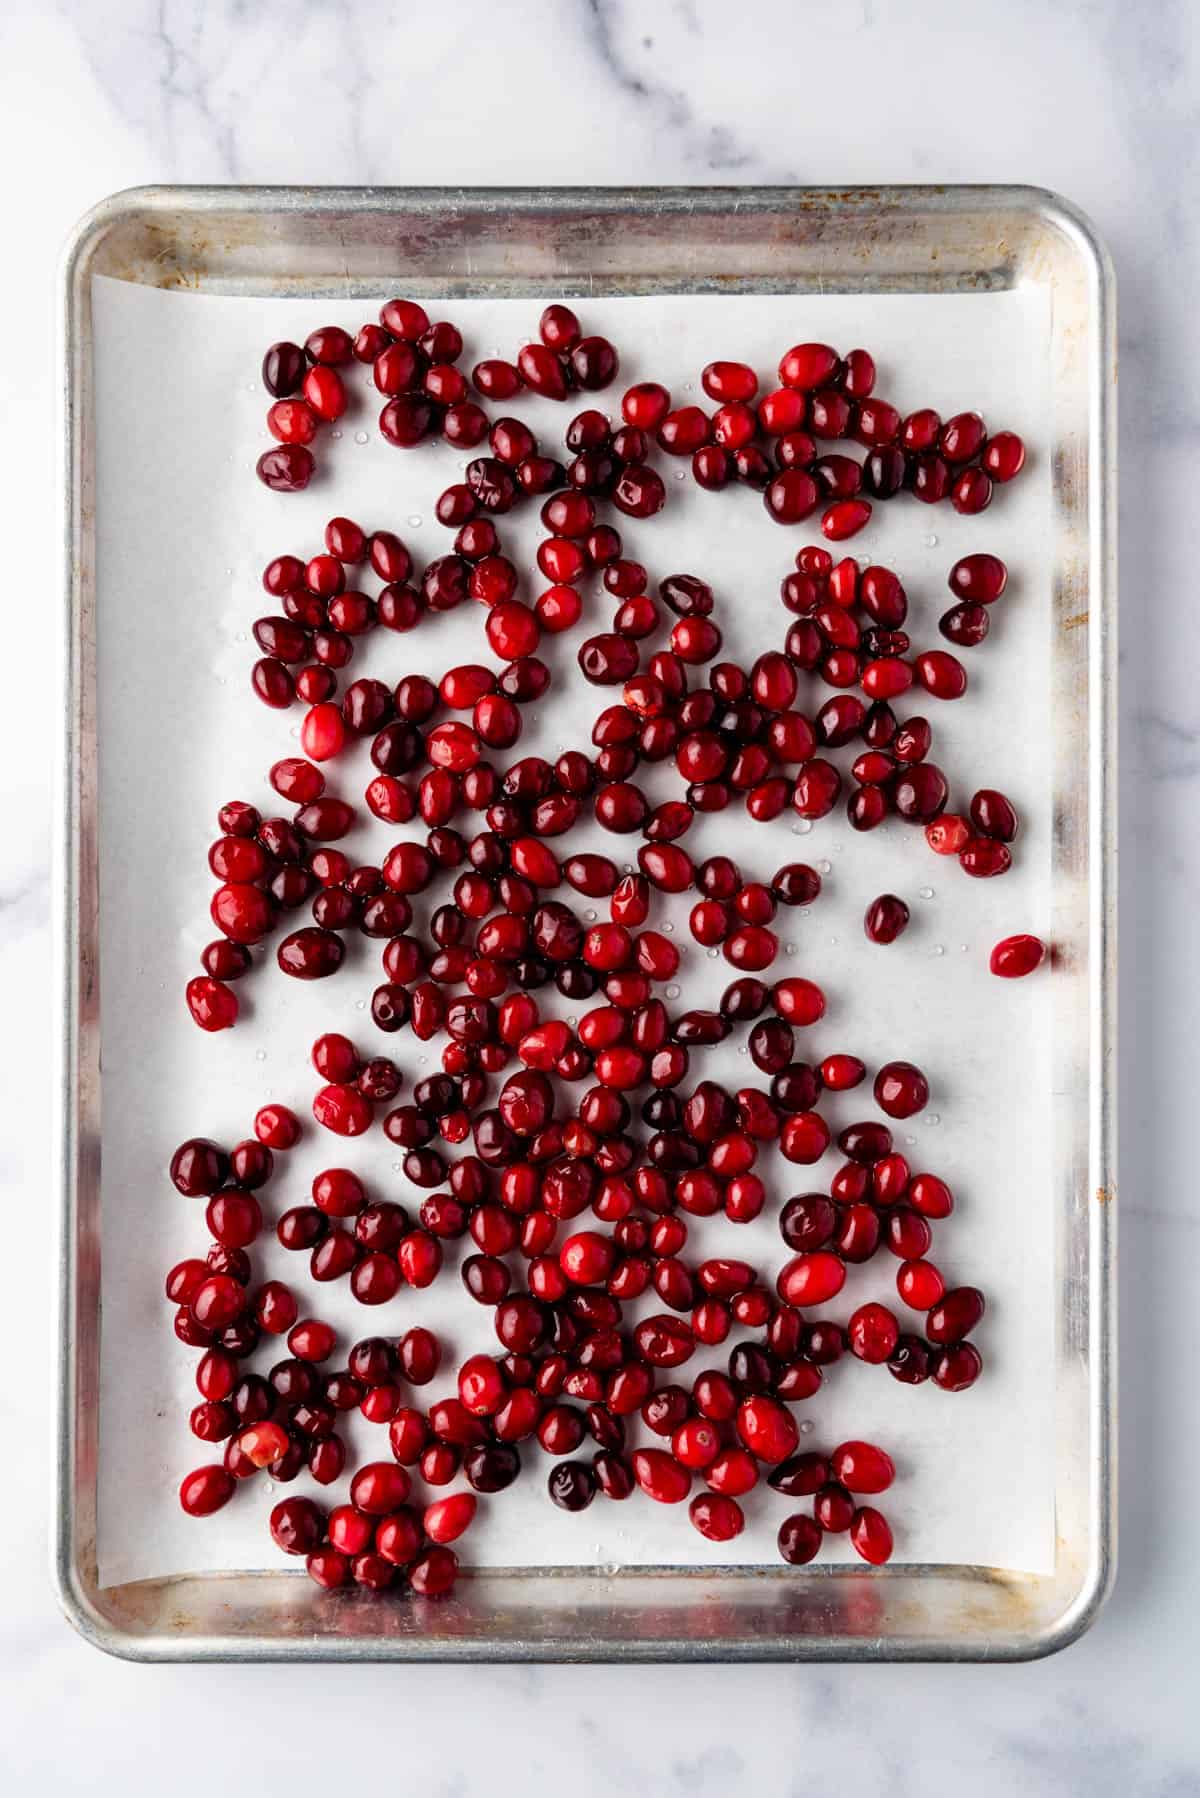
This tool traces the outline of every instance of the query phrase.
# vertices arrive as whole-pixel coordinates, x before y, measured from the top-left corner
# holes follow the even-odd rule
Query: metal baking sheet
[[[940,211],[938,196],[914,193],[857,196],[847,215],[846,196],[782,195],[719,195],[589,196],[583,211],[580,196],[383,196],[221,195],[222,208],[210,211],[209,196],[140,195],[115,204],[113,216],[84,227],[68,271],[68,307],[86,316],[92,273],[221,293],[345,297],[361,287],[376,290],[385,277],[422,292],[523,295],[538,291],[671,292],[724,291],[801,293],[815,290],[852,293],[993,292],[1036,282],[1048,292],[1054,321],[1051,348],[1053,390],[1050,428],[1056,513],[1053,679],[1057,713],[1065,722],[1055,741],[1058,813],[1054,827],[1055,936],[1064,953],[1053,982],[1064,1028],[1054,1030],[1058,1052],[1053,1089],[1060,1100],[1065,1086],[1069,1124],[1059,1155],[1079,1153],[1073,1138],[1076,1124],[1087,1117],[1088,1081],[1096,1072],[1076,1034],[1085,1015],[1076,981],[1081,974],[1092,984],[1100,942],[1086,942],[1086,918],[1079,912],[1078,834],[1066,841],[1074,826],[1075,787],[1086,788],[1086,758],[1080,755],[1082,731],[1095,726],[1095,672],[1088,669],[1086,645],[1103,644],[1103,629],[1097,631],[1097,594],[1104,594],[1103,561],[1093,559],[1103,543],[1103,480],[1094,493],[1079,477],[1078,457],[1093,472],[1104,460],[1099,451],[1102,391],[1089,386],[1108,349],[1103,336],[1103,260],[1099,252],[1082,253],[1074,235],[1079,227],[1063,210],[1039,196],[956,191]],[[946,1581],[963,1577],[964,1570],[895,1568],[881,1576],[844,1568],[814,1572],[678,1569],[652,1576],[660,1605],[668,1584],[674,1626],[653,1621],[635,1592],[650,1578],[644,1570],[628,1569],[615,1578],[597,1572],[548,1570],[476,1574],[452,1606],[409,1606],[406,1619],[389,1614],[400,1606],[350,1607],[296,1591],[308,1583],[289,1574],[196,1576],[99,1589],[95,1565],[94,1481],[91,1492],[90,1570],[74,1548],[64,1551],[64,1587],[77,1593],[71,1608],[79,1615],[81,1582],[91,1580],[90,1605],[107,1609],[118,1593],[155,1607],[195,1588],[216,1591],[227,1604],[233,1591],[262,1592],[264,1580],[287,1595],[284,1611],[297,1607],[296,1625],[308,1653],[323,1653],[323,1628],[344,1637],[348,1628],[343,1606],[356,1620],[337,1652],[419,1655],[599,1657],[605,1653],[605,1617],[612,1644],[608,1649],[662,1656],[702,1652],[717,1657],[772,1655],[863,1653],[867,1647],[862,1635],[879,1634],[870,1653],[1026,1653],[1057,1644],[1051,1635],[1074,1628],[1074,1623],[1050,1620],[1050,1630],[1029,1615],[1028,1591],[1045,1586],[1047,1579],[971,1568],[971,1605],[978,1611],[981,1601],[974,1576],[986,1576],[987,1591],[1021,1591],[1023,1631],[1011,1620],[1007,1641],[1003,1627],[938,1632],[932,1621],[911,1645],[898,1638],[897,1623],[907,1612],[889,1616],[890,1596],[919,1575],[925,1612],[930,1612],[935,1591],[946,1592]],[[293,230],[290,269],[318,269],[324,265],[315,235],[306,249],[299,240],[331,207],[346,206],[341,232],[342,257],[329,277],[261,274],[265,256],[251,247],[255,227],[266,247]],[[115,1616],[105,1632],[109,1645],[129,1654],[221,1653],[221,1645],[211,1643],[212,1625],[196,1606],[178,1640],[166,1639],[159,1625],[132,1626]],[[1053,1579],[1062,1586],[1064,1549],[1079,1557],[1080,1533],[1068,1537],[1063,1528],[1065,1478],[1062,1464],[1065,1364],[1056,1385],[1060,1464],[1056,1486],[1059,1564]],[[811,1628],[821,1642],[798,1642],[793,1606],[807,1581],[826,1621]],[[236,1653],[270,1654],[272,1628],[259,1629],[249,1612],[233,1623]],[[688,1596],[694,1605],[718,1600],[727,1623],[702,1635],[681,1610]],[[1064,1326],[1080,1293],[1060,1280],[1059,1361],[1064,1362]],[[497,1596],[512,1616],[528,1606],[536,1628],[507,1627],[494,1616]],[[1095,1530],[1088,1543],[1098,1547],[1092,1583],[1093,1602],[1103,1584],[1104,1529]],[[1060,240],[1074,245],[1080,305],[1067,306],[1069,262]],[[1082,1264],[1071,1240],[1069,1216],[1059,1221],[1060,1261],[1066,1238],[1072,1275],[1077,1278]],[[586,1593],[582,1611],[570,1625],[560,1613],[568,1589]],[[859,1622],[838,1621],[838,1594],[858,1594]],[[156,238],[137,251],[121,238],[137,221]],[[1082,887],[1084,901],[1103,885],[1103,861],[1096,859]],[[1055,1165],[1055,1188],[1063,1180],[1065,1200],[1077,1205],[1081,1196],[1071,1188],[1071,1171]],[[936,257],[936,278],[923,281],[917,244]],[[71,596],[83,620],[89,617],[90,583]],[[961,232],[964,267],[956,270],[946,251]],[[995,267],[978,266],[987,247],[1012,259]],[[1065,651],[1070,639],[1084,647],[1082,674]],[[94,724],[82,736],[83,763],[94,748]],[[97,1179],[85,1192],[93,1217],[100,1196]],[[75,405],[71,420],[85,432],[92,421]],[[957,211],[973,201],[980,211],[965,224]],[[85,934],[77,947],[95,954],[98,939]],[[705,271],[703,280],[691,278],[687,265],[692,258]],[[83,812],[88,823],[95,819],[95,788]],[[1081,1051],[1084,1082],[1076,1094],[1076,1065]],[[646,230],[657,234],[656,245],[639,248]],[[88,1295],[93,1311],[98,1310],[98,1279]],[[747,210],[758,219],[756,232],[746,233]],[[1062,518],[1078,506],[1069,531],[1062,531]],[[374,260],[385,238],[385,265],[377,269]],[[95,677],[89,664],[83,685],[86,697]],[[95,1436],[95,1379],[93,1370],[91,1431]],[[1077,1617],[1088,1609],[1080,1593],[1073,1608]],[[1075,603],[1063,610],[1064,596],[1072,586],[1071,574]],[[976,265],[966,266],[966,249],[975,246]],[[1087,1274],[1092,1284],[1103,1262],[1093,1262]],[[454,279],[455,267],[470,268],[469,278]],[[1102,980],[1092,987],[1097,1004],[1103,999]],[[1100,1177],[1091,1184],[1107,1192],[1107,1183]],[[682,1640],[669,1639],[674,1627],[679,1626]],[[866,1618],[874,1619],[872,1631],[861,1628]],[[1103,846],[1093,838],[1093,855]],[[1104,1219],[1110,1207],[1097,1206]],[[1078,1481],[1080,1456],[1073,1463]]]

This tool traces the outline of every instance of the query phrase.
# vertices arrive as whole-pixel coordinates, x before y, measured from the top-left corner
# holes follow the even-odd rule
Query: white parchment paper
[[[365,1005],[378,978],[378,944],[351,936],[342,973],[308,988],[277,971],[272,944],[239,988],[239,1027],[211,1038],[190,1024],[181,995],[211,928],[206,854],[219,804],[235,796],[286,815],[265,777],[272,761],[295,752],[300,710],[275,714],[251,696],[252,620],[275,608],[260,589],[261,567],[276,553],[314,554],[332,514],[399,532],[420,564],[451,547],[432,504],[462,463],[444,444],[397,452],[379,438],[370,376],[352,374],[357,407],[317,445],[321,475],[303,495],[272,495],[252,474],[266,437],[259,363],[265,345],[333,321],[355,330],[374,306],[193,296],[95,280],[103,1035],[103,1335],[99,1555],[101,1581],[279,1564],[265,1527],[273,1494],[260,1477],[213,1519],[186,1519],[175,1495],[184,1472],[221,1454],[188,1433],[196,1354],[176,1342],[161,1284],[167,1266],[206,1247],[202,1202],[181,1199],[165,1175],[171,1150],[185,1136],[246,1137],[257,1106],[274,1097],[311,1120],[310,1041],[332,1027],[399,1061],[410,1083],[438,1066],[437,1046],[377,1033]],[[980,883],[928,853],[921,832],[897,821],[859,838],[840,812],[801,832],[790,814],[764,828],[732,809],[694,828],[688,850],[734,854],[749,879],[797,858],[819,866],[825,891],[807,913],[780,911],[781,972],[804,972],[825,986],[830,1007],[799,1053],[914,1059],[932,1080],[929,1110],[894,1131],[911,1164],[949,1179],[959,1208],[935,1229],[933,1257],[950,1281],[986,1289],[985,1376],[965,1395],[905,1386],[847,1357],[801,1414],[806,1448],[864,1435],[891,1450],[899,1477],[884,1501],[901,1559],[1047,1572],[1053,1564],[1052,1237],[1049,976],[1008,984],[987,974],[987,951],[1002,934],[1050,930],[1049,470],[1044,455],[1048,317],[1041,293],[992,295],[589,299],[584,328],[609,333],[622,349],[620,384],[593,402],[613,407],[628,380],[660,378],[683,400],[699,397],[699,369],[716,355],[751,360],[767,381],[784,348],[808,337],[872,348],[882,393],[901,407],[977,408],[1033,445],[1030,468],[977,520],[902,498],[880,508],[853,552],[896,568],[907,586],[914,645],[937,648],[949,566],[967,550],[990,549],[1009,561],[1011,581],[983,648],[966,652],[973,692],[959,705],[899,704],[930,715],[956,807],[980,784],[1007,791],[1024,819],[1014,871]],[[475,1565],[776,1562],[775,1529],[793,1505],[762,1486],[745,1501],[749,1528],[730,1546],[704,1544],[683,1515],[636,1496],[568,1517],[547,1499],[548,1457],[526,1443],[522,1479],[483,1506],[466,1548]],[[648,525],[615,518],[652,577],[694,571],[714,584],[728,654],[746,662],[786,634],[778,583],[816,526],[780,530],[748,489],[703,495],[663,457],[669,506]],[[466,1296],[454,1267],[472,1245],[450,1245],[450,1274],[375,1311],[307,1278],[307,1256],[282,1252],[268,1225],[255,1266],[294,1285],[304,1314],[329,1318],[344,1343],[426,1322],[445,1339],[445,1370],[423,1399],[453,1392],[455,1366],[469,1352],[496,1348],[490,1315]],[[307,1198],[313,1173],[331,1164],[356,1168],[375,1194],[418,1204],[381,1129],[348,1144],[312,1125],[262,1195],[268,1220]],[[468,606],[401,638],[382,630],[357,643],[351,674],[439,673],[459,660],[489,660],[479,609]],[[837,1152],[813,1169],[792,1168],[771,1151],[761,1161],[773,1198],[754,1226],[691,1220],[690,1253],[742,1255],[770,1282],[785,1252],[775,1219],[787,1196],[827,1186]],[[573,661],[583,630],[548,650],[557,685],[527,723],[518,753],[583,747],[604,695],[582,683]],[[542,302],[479,299],[446,306],[468,338],[464,366],[529,340]],[[712,1003],[732,973],[688,938],[684,905],[673,916],[689,1002]],[[825,1311],[842,1319],[867,1296],[895,1305],[895,1259],[883,1249]],[[899,943],[882,949],[864,939],[863,908],[881,891],[905,896],[914,920]],[[736,1041],[693,1057],[693,1077],[757,1080]],[[535,597],[536,507],[500,523]],[[330,769],[329,790],[358,803],[371,770],[365,745]],[[835,1129],[874,1112],[869,1084],[824,1106]],[[345,847],[375,862],[397,836],[362,812],[366,822]],[[517,408],[551,443],[575,407],[538,402]],[[386,1430],[351,1421],[350,1460],[388,1456]],[[586,598],[586,626],[605,629],[613,604],[597,582]],[[577,840],[631,861],[638,839]],[[736,1335],[682,1370],[722,1365]],[[578,1011],[551,991],[539,995],[549,1016]],[[304,1478],[291,1487],[337,1503],[345,1482],[324,1493]],[[286,1348],[263,1348],[253,1364],[265,1372]]]

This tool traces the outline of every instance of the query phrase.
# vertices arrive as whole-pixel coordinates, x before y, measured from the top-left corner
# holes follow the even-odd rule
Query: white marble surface
[[[1200,715],[1195,698],[1200,527],[1193,492],[1200,411],[1197,329],[1200,12],[1188,2],[947,0],[634,4],[632,0],[445,0],[435,9],[312,0],[9,0],[0,17],[0,126],[8,244],[0,381],[11,670],[3,713],[5,828],[0,844],[2,1162],[8,1224],[0,1439],[5,1446],[0,1731],[12,1792],[273,1790],[312,1794],[377,1775],[441,1798],[539,1791],[705,1793],[826,1788],[888,1793],[1182,1794],[1200,1791],[1196,1680],[1197,1305],[1200,1211],[1194,1176],[1193,996],[1198,989]],[[1052,1662],[1017,1668],[139,1669],[99,1657],[58,1618],[47,1571],[48,1413],[48,813],[55,723],[42,681],[55,615],[53,258],[74,217],[107,191],[157,180],[387,182],[1027,181],[1055,187],[1089,210],[1114,251],[1121,285],[1123,507],[1122,1541],[1118,1592],[1088,1638]]]

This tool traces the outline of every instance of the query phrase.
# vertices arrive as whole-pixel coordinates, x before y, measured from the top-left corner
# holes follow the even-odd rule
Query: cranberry
[[[281,942],[277,951],[277,962],[282,971],[302,980],[323,978],[335,973],[340,966],[344,955],[344,942],[331,930],[309,927],[294,932]]]
[[[976,830],[980,835],[1006,843],[1013,841],[1018,832],[1018,820],[1016,812],[1010,801],[1001,793],[992,789],[981,789],[974,794],[970,806],[970,819]]]
[[[207,1465],[188,1474],[181,1483],[179,1493],[181,1507],[188,1515],[198,1517],[210,1515],[224,1506],[232,1496],[235,1488],[235,1478],[220,1465]]]
[[[875,1098],[881,1109],[893,1118],[904,1119],[914,1115],[923,1109],[928,1102],[929,1093],[928,1084],[922,1072],[911,1063],[895,1061],[886,1064],[878,1071],[874,1085]]]
[[[215,1032],[232,1027],[237,1019],[239,1008],[237,996],[226,984],[207,975],[195,977],[187,983],[185,995],[188,1008],[194,1021],[207,1032]]]
[[[790,524],[801,522],[815,511],[820,501],[820,491],[814,479],[801,468],[788,468],[777,475],[764,489],[764,503],[768,512],[779,524]]]
[[[891,944],[906,930],[910,916],[909,908],[904,901],[895,895],[885,894],[875,899],[867,909],[864,920],[865,933],[871,941],[881,944]]]
[[[850,1541],[856,1552],[865,1560],[874,1565],[884,1564],[890,1559],[893,1549],[893,1538],[891,1529],[886,1520],[878,1510],[864,1505],[855,1511],[850,1527]]]
[[[976,878],[989,878],[1005,873],[1011,865],[1011,852],[1003,842],[981,837],[974,837],[969,840],[960,852],[959,861],[963,871]]]
[[[841,369],[841,361],[836,351],[827,345],[816,343],[804,343],[795,346],[786,353],[779,364],[779,378],[784,387],[809,392],[828,385],[837,379]]]
[[[975,1382],[982,1370],[982,1360],[978,1352],[970,1342],[962,1342],[943,1351],[934,1362],[931,1370],[934,1381],[945,1390],[954,1391],[964,1390]]]
[[[298,1497],[285,1499],[275,1506],[270,1515],[270,1533],[277,1546],[286,1553],[295,1555],[311,1553],[321,1541],[325,1530],[325,1518],[319,1507],[310,1500]]]
[[[822,1540],[822,1527],[816,1520],[801,1513],[795,1513],[784,1520],[779,1529],[777,1539],[780,1556],[786,1562],[793,1565],[803,1565],[813,1560],[820,1551]]]
[[[1026,934],[1011,936],[1000,941],[992,949],[989,960],[990,971],[994,974],[1006,978],[1020,978],[1034,972],[1041,964],[1046,954],[1046,947],[1039,938]]]
[[[942,635],[958,647],[975,647],[985,639],[990,629],[990,616],[985,606],[974,603],[962,603],[946,610],[939,621],[939,629]]]
[[[1012,432],[1002,431],[989,438],[984,449],[982,460],[984,468],[993,481],[1003,483],[1013,479],[1023,468],[1026,456],[1025,446],[1021,438]]]
[[[998,557],[984,553],[976,553],[964,557],[954,564],[947,579],[950,589],[960,600],[984,604],[992,603],[1005,591],[1008,577],[1007,567]]]

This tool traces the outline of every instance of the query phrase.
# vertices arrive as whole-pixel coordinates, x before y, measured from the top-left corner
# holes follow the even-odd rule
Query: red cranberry
[[[780,1556],[787,1563],[793,1565],[804,1565],[813,1560],[820,1551],[822,1540],[822,1527],[816,1520],[801,1513],[795,1513],[785,1519],[779,1528],[777,1539]]]
[[[862,1506],[855,1511],[850,1527],[850,1541],[855,1550],[864,1560],[874,1565],[884,1564],[890,1559],[893,1549],[893,1538],[891,1529],[886,1520],[879,1511],[869,1506]]]
[[[985,639],[990,629],[990,616],[985,606],[973,603],[962,603],[946,610],[939,622],[939,629],[942,635],[957,646],[966,647],[975,647]]]
[[[198,1469],[187,1475],[181,1483],[179,1493],[181,1507],[188,1515],[198,1517],[210,1515],[224,1506],[232,1496],[235,1488],[235,1479],[221,1465],[210,1465]]]
[[[966,873],[976,878],[990,878],[1007,872],[1012,862],[1011,852],[1003,842],[981,837],[969,839],[959,856],[960,865]]]
[[[970,819],[976,830],[980,835],[1005,843],[1013,842],[1018,830],[1018,819],[1015,809],[1005,795],[993,789],[981,789],[974,794],[970,806]]]
[[[993,481],[1003,483],[1013,479],[1023,468],[1026,456],[1025,446],[1021,438],[1012,432],[1003,431],[993,435],[986,444],[982,459],[984,468]]]
[[[325,1520],[323,1513],[311,1500],[297,1497],[283,1500],[274,1507],[270,1515],[270,1533],[277,1546],[286,1553],[296,1555],[307,1555],[317,1548],[324,1534]]]
[[[871,903],[865,915],[864,926],[866,934],[871,941],[881,944],[889,944],[895,941],[908,926],[910,915],[909,908],[902,899],[890,894],[880,896]]]
[[[805,343],[795,346],[786,353],[779,364],[779,378],[784,387],[809,392],[826,386],[837,379],[841,369],[841,361],[836,351],[827,345],[816,343]]]
[[[900,1061],[886,1063],[877,1073],[874,1085],[875,1098],[881,1109],[893,1118],[902,1119],[915,1115],[928,1104],[929,1090],[925,1076],[913,1064]]]
[[[990,972],[1004,978],[1020,978],[1034,972],[1041,964],[1046,954],[1046,947],[1037,936],[1019,934],[1002,939],[992,949],[989,960]]]

